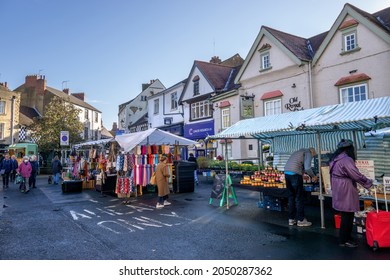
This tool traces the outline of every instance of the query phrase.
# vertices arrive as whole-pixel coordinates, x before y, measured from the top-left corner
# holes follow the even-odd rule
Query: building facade
[[[20,97],[20,93],[13,92],[8,88],[7,83],[0,83],[0,155],[4,152],[5,147],[11,144],[18,142],[19,124],[19,113]]]
[[[182,105],[179,104],[179,99],[182,95],[185,84],[187,80],[185,79],[166,89],[149,97],[147,101],[148,103],[148,112],[149,126],[154,128],[158,128],[176,135],[183,136],[184,134],[184,116]]]
[[[142,86],[142,91],[133,99],[125,103],[119,104],[118,121],[119,130],[123,133],[129,133],[146,130],[151,127],[149,123],[148,114],[148,98],[164,90],[165,90],[165,86],[157,79],[155,80],[151,80],[150,83],[144,84]]]
[[[24,116],[25,122],[21,124],[21,129],[24,133],[20,134],[20,137],[24,137],[24,141],[34,139],[28,139],[28,126],[34,117],[44,116],[46,106],[51,102],[52,98],[57,97],[68,102],[78,109],[80,109],[79,120],[84,126],[84,130],[81,135],[84,141],[96,140],[101,139],[101,133],[103,126],[101,111],[100,111],[83,100],[85,99],[85,93],[75,93],[71,94],[68,89],[58,90],[54,88],[47,86],[47,82],[44,75],[30,75],[25,77],[25,83],[14,90],[14,92],[20,92],[20,109]]]

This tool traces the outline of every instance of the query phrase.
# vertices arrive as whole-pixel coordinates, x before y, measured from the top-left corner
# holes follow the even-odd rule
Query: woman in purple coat
[[[354,213],[360,210],[359,195],[357,187],[357,183],[361,184],[364,188],[369,189],[373,184],[372,180],[368,179],[364,175],[360,173],[355,163],[355,153],[353,143],[351,140],[342,139],[340,143],[337,146],[337,150],[333,155],[330,164],[331,187],[332,191],[332,205],[334,209],[340,212],[341,217],[341,221],[339,233],[339,242],[340,246],[349,247],[356,247],[359,245],[352,239],[352,231],[353,227]]]
[[[26,195],[29,191],[29,188],[28,183],[27,183],[32,171],[32,167],[27,156],[24,156],[23,161],[19,166],[17,170],[17,173],[21,175],[23,178],[24,179],[20,186],[21,191],[26,193]]]

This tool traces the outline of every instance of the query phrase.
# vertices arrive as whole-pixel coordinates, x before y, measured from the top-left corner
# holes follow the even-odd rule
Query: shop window
[[[367,84],[361,84],[357,85],[347,87],[341,88],[340,89],[340,97],[341,103],[346,103],[351,102],[362,101],[368,99],[367,94]]]
[[[266,116],[279,114],[283,113],[281,111],[281,99],[276,99],[274,100],[265,101],[264,104],[264,115]]]
[[[230,108],[223,108],[222,110],[221,108],[221,112],[222,118],[221,116],[222,124],[222,129],[226,129],[226,128],[230,127]]]
[[[5,101],[0,101],[0,114],[5,114],[5,109],[6,105]]]

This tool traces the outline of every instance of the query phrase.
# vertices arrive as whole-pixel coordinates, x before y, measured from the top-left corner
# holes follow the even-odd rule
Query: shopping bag
[[[154,185],[156,185],[156,172],[153,172],[149,182],[149,184]]]
[[[23,182],[24,181],[23,177],[19,174],[17,176],[16,174],[15,183],[18,184],[19,184]]]

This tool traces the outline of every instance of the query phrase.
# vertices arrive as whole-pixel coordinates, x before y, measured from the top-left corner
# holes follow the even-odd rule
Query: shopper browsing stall
[[[316,182],[318,179],[311,167],[311,162],[316,153],[315,148],[311,148],[305,149],[305,148],[297,151],[292,154],[288,160],[284,168],[285,177],[286,183],[286,187],[289,191],[288,204],[288,211],[289,225],[291,226],[297,224],[297,226],[305,227],[306,226],[311,226],[312,223],[307,220],[304,215],[304,196],[303,175],[305,171],[311,178],[313,182]]]
[[[355,152],[353,142],[349,140],[342,139],[337,146],[337,149],[333,155],[330,162],[331,189],[332,191],[332,205],[334,209],[340,212],[341,220],[339,234],[339,245],[347,247],[356,247],[359,245],[352,239],[352,231],[353,227],[354,213],[360,210],[359,194],[357,187],[357,183],[361,184],[364,188],[369,189],[373,184],[372,180],[369,179],[360,173],[355,163]]]
[[[156,179],[157,183],[158,193],[159,200],[156,206],[156,208],[164,208],[162,207],[172,204],[167,200],[170,192],[169,190],[168,183],[169,173],[167,167],[167,157],[164,155],[162,155],[158,164],[156,168]]]

